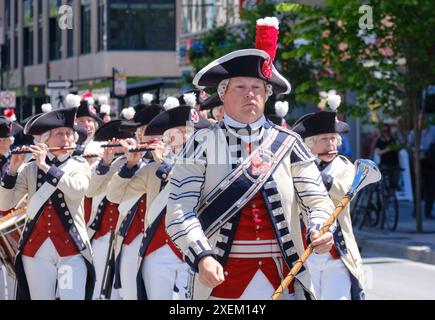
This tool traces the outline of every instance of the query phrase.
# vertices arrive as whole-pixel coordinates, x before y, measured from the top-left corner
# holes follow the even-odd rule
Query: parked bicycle
[[[378,226],[382,229],[386,228],[391,231],[396,230],[399,218],[399,210],[398,201],[396,195],[396,187],[395,178],[402,169],[398,168],[389,168],[381,167],[382,177],[383,177],[379,183],[372,185],[359,194],[355,199],[351,206],[351,211],[352,221],[355,227],[361,230],[364,225],[374,227]]]

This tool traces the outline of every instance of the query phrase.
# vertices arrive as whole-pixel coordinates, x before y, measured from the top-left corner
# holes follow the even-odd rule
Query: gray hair
[[[40,138],[40,143],[46,143],[50,136],[51,132],[51,130],[50,130],[43,133]],[[77,132],[73,129],[72,129],[74,132],[74,145],[79,140],[79,136]]]
[[[308,137],[304,139],[304,143],[311,149],[313,148],[316,142],[318,136],[317,135],[315,136]],[[336,133],[337,143],[337,147],[341,146],[342,144],[342,138],[340,134]]]

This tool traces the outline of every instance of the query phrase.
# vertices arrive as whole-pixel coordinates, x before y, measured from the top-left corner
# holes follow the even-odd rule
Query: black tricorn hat
[[[103,120],[99,117],[95,108],[95,107],[90,104],[89,103],[87,100],[82,100],[80,103],[80,105],[77,110],[77,114],[76,116],[77,118],[82,117],[90,117],[97,121],[99,125],[102,125],[103,124]]]
[[[154,118],[163,111],[162,107],[159,105],[153,104],[147,106],[134,114],[133,120],[125,120],[121,122],[120,126],[120,130],[124,131],[135,132],[137,128],[146,125]]]
[[[209,110],[219,106],[223,105],[223,103],[220,98],[218,93],[214,93],[211,95],[205,100],[200,104],[200,110]]]
[[[124,139],[131,138],[135,135],[134,134],[133,132],[123,131],[120,130],[120,125],[121,127],[122,120],[114,120],[107,123],[106,123],[97,130],[94,137],[94,141],[107,141],[113,139],[111,138],[120,139]]]
[[[210,63],[197,73],[193,80],[193,84],[199,87],[217,87],[222,80],[229,79],[235,77],[251,77],[263,80],[267,83],[272,85],[273,92],[278,94],[283,93],[289,93],[291,89],[290,83],[279,73],[272,64],[272,72],[269,79],[263,72],[263,64],[271,58],[268,53],[262,50],[254,49],[244,49],[232,52]]]
[[[211,125],[209,121],[197,113],[196,110],[188,106],[180,106],[165,111],[160,114],[153,119],[148,125],[145,131],[145,135],[151,136],[152,135],[162,135],[166,130],[177,127],[181,126],[192,125],[196,129],[200,129],[210,127]]]
[[[9,120],[2,116],[0,116],[0,138],[4,138],[9,137],[13,135],[12,130],[12,122],[9,121]]]
[[[297,120],[293,126],[292,130],[300,135],[304,139],[313,136],[330,133],[345,133],[350,131],[350,128],[348,124],[342,121],[339,121],[336,117],[336,112],[324,111],[319,111],[321,112],[312,113],[305,115]]]
[[[56,110],[41,114],[28,122],[26,126],[25,134],[36,135],[44,134],[43,133],[56,128],[65,127],[71,128],[75,130],[75,126],[74,124],[77,108],[65,108],[63,109],[56,109]]]

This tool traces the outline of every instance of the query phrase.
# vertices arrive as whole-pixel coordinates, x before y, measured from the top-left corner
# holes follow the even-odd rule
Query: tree
[[[293,49],[282,53],[282,59],[293,59],[307,61],[311,74],[308,80],[297,84],[296,93],[296,100],[313,101],[317,100],[317,92],[333,88],[343,92],[349,90],[354,92],[357,98],[355,103],[345,102],[343,109],[345,113],[363,118],[369,111],[378,112],[381,118],[400,115],[410,117],[415,139],[414,146],[420,146],[421,130],[418,119],[422,103],[421,98],[423,90],[435,80],[435,44],[433,40],[433,30],[435,30],[435,2],[428,0],[369,0],[365,6],[359,0],[326,0],[323,6],[312,6],[293,3],[282,3],[277,6],[277,11],[284,15],[298,16],[291,33],[286,34],[282,42],[295,44]],[[415,188],[415,203],[417,231],[422,233],[420,171],[420,151],[418,147],[412,154],[414,158]]]

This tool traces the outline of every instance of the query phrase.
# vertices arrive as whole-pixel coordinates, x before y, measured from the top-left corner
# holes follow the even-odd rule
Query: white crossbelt
[[[234,240],[229,257],[232,258],[257,258],[278,257],[282,256],[277,240]]]

